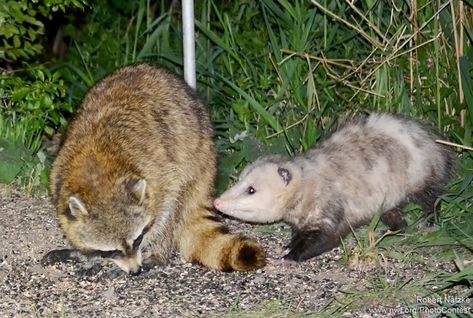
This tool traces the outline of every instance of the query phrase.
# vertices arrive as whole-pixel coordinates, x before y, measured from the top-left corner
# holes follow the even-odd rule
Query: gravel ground
[[[366,278],[372,270],[351,270],[341,262],[342,252],[337,249],[311,261],[293,265],[271,265],[258,271],[246,273],[224,273],[206,269],[199,266],[180,262],[179,257],[175,256],[167,267],[155,267],[137,276],[128,276],[102,260],[93,260],[42,267],[40,261],[44,254],[50,250],[67,247],[67,243],[58,226],[51,206],[47,198],[31,198],[15,192],[5,195],[0,192],[0,304],[0,317],[54,317],[63,315],[69,317],[218,317],[228,314],[238,314],[263,308],[268,304],[276,302],[283,308],[302,314],[315,313],[348,290],[365,291],[367,287]],[[232,229],[256,238],[266,250],[270,258],[276,258],[282,254],[281,248],[289,239],[287,231],[278,231],[271,233],[256,231],[254,226],[243,224],[233,220],[225,220]],[[409,278],[419,279],[425,275],[427,265],[406,269],[407,264],[398,263],[397,267],[382,273],[405,280]],[[345,317],[377,317],[366,313],[347,312]],[[398,314],[383,314],[378,317],[403,317]]]

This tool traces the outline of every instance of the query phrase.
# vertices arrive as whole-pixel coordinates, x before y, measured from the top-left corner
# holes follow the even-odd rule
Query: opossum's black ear
[[[135,200],[137,201],[139,205],[141,205],[146,197],[147,182],[143,179],[139,179],[141,180],[131,180],[126,182],[126,187],[127,189]]]
[[[286,187],[289,184],[292,179],[292,176],[288,169],[287,169],[280,167],[278,169],[278,173],[281,177],[285,183]]]

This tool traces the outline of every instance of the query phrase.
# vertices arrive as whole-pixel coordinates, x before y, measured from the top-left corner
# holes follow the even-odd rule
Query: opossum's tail
[[[228,229],[219,221],[216,215],[212,212],[212,208],[205,208],[201,207],[188,212],[177,238],[179,248],[181,255],[185,260],[195,262],[207,267],[223,271],[248,271],[263,267],[266,263],[265,254],[256,242],[235,234],[229,233]]]

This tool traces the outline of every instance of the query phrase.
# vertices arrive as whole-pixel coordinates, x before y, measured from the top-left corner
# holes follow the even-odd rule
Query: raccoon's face
[[[284,201],[289,190],[288,187],[292,178],[291,174],[288,169],[281,167],[274,163],[268,163],[261,166],[253,167],[251,165],[244,170],[241,175],[238,182],[214,201],[215,208],[225,214],[245,221],[261,223],[270,223],[282,220],[284,216]]]
[[[145,179],[124,182],[122,187],[113,194],[114,190],[110,189],[112,194],[103,198],[94,198],[94,200],[79,197],[79,195],[69,196],[67,204],[61,222],[70,242],[80,251],[88,255],[109,258],[127,273],[136,274],[141,271],[142,259],[142,248],[146,243],[146,235],[153,225],[154,220],[148,210],[149,200],[147,193],[147,184]]]

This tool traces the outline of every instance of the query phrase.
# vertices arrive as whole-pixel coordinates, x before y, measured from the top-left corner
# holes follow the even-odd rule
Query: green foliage
[[[13,141],[18,141],[23,143],[34,152],[38,150],[38,145],[33,142],[36,138],[44,133],[52,135],[56,129],[66,124],[63,114],[72,112],[71,106],[64,101],[66,93],[61,74],[58,70],[53,72],[42,66],[38,66],[24,71],[24,76],[12,75],[0,75],[0,91],[1,101],[3,105],[0,115],[1,128],[0,135],[7,136]],[[26,122],[28,127],[30,140],[17,140],[19,136],[15,135],[12,131],[19,121]]]
[[[10,184],[13,180],[20,187],[29,193],[45,190],[47,183],[47,169],[50,164],[42,150],[44,134],[50,136],[60,127],[64,126],[66,122],[64,115],[72,111],[71,107],[65,100],[66,91],[59,71],[52,72],[43,66],[31,67],[23,73],[8,74],[0,75],[0,100],[1,104],[0,113],[0,140],[3,140],[3,152],[0,152],[0,183]]]
[[[388,1],[379,1],[372,4],[362,2],[353,7],[347,2],[311,1],[241,1],[223,4],[210,0],[201,3],[196,24],[199,35],[197,45],[198,66],[201,94],[205,96],[211,105],[217,136],[218,149],[223,158],[222,175],[225,180],[253,157],[267,151],[284,152],[291,155],[307,150],[332,130],[335,123],[352,114],[371,110],[398,112],[430,120],[444,132],[455,137],[457,142],[471,145],[471,125],[463,119],[464,114],[471,121],[471,111],[465,113],[465,104],[461,103],[458,87],[459,72],[451,71],[455,64],[455,36],[452,26],[454,22],[447,5],[428,1],[413,13],[409,3],[394,4]],[[463,88],[467,102],[473,88],[467,83]],[[463,71],[463,82],[471,82],[471,73]],[[259,147],[246,147],[250,143]]]
[[[81,28],[77,28],[77,22],[73,17],[64,28],[65,35],[75,40],[68,50],[69,54],[65,58],[58,66],[65,69],[66,78],[72,98],[72,102],[77,105],[90,87],[96,82],[112,71],[122,66],[141,61],[153,59],[153,61],[171,68],[182,63],[181,50],[182,52],[181,37],[179,31],[174,30],[171,23],[173,9],[166,6],[164,1],[151,7],[150,1],[143,0],[137,1],[113,1],[99,0],[94,2],[93,10],[88,11]]]
[[[312,1],[276,1],[272,0],[224,2],[206,0],[196,3],[198,90],[210,106],[216,132],[217,148],[221,157],[219,187],[220,192],[246,163],[263,153],[276,152],[294,155],[312,147],[333,129],[338,122],[359,112],[380,111],[399,112],[429,120],[456,142],[471,146],[471,71],[469,38],[465,36],[464,57],[456,60],[458,41],[458,4],[454,2],[452,11],[448,3],[425,1],[414,10],[411,2],[395,3],[387,1],[361,2],[354,6],[348,2]],[[179,7],[173,2],[164,0],[154,4],[146,0],[109,3],[103,0],[95,3],[93,11],[89,12],[82,28],[77,28],[74,19],[64,30],[74,41],[62,66],[69,68],[67,80],[74,103],[78,102],[92,84],[117,67],[138,61],[150,60],[179,71],[182,65],[181,24]],[[468,19],[464,19],[466,36],[473,34]],[[464,87],[459,91],[460,81]]]
[[[0,183],[11,183],[16,176],[19,185],[29,191],[38,185],[45,184],[47,174],[46,169],[46,158],[41,151],[43,135],[51,135],[59,128],[66,124],[65,116],[73,111],[70,104],[66,103],[66,90],[59,71],[52,71],[39,63],[38,59],[43,58],[45,26],[44,21],[52,18],[54,12],[64,13],[68,10],[76,8],[84,9],[85,0],[51,0],[37,1],[21,0],[19,1],[4,1],[0,3],[0,65],[4,65],[5,69],[0,74],[0,137],[3,142],[9,141],[8,147],[3,144],[3,151],[0,158]],[[29,155],[25,155],[26,148]]]
[[[15,177],[19,174],[24,164],[24,160],[28,160],[31,158],[31,154],[26,148],[19,146],[13,144],[5,139],[0,138],[0,183],[9,183],[13,181]]]
[[[40,40],[45,31],[44,23],[41,20],[42,17],[47,18],[51,18],[53,12],[60,11],[64,12],[71,7],[79,8],[83,9],[86,2],[83,0],[39,0],[35,1],[27,0],[7,0],[0,3],[0,34],[1,41],[0,46],[0,60],[15,61],[27,61],[39,54],[44,50]]]
[[[6,184],[10,184],[15,181],[19,188],[28,193],[46,188],[48,179],[47,174],[47,169],[49,165],[43,152],[39,151],[35,155],[28,149],[21,144],[17,143],[13,143],[5,139],[0,137],[0,183]]]

